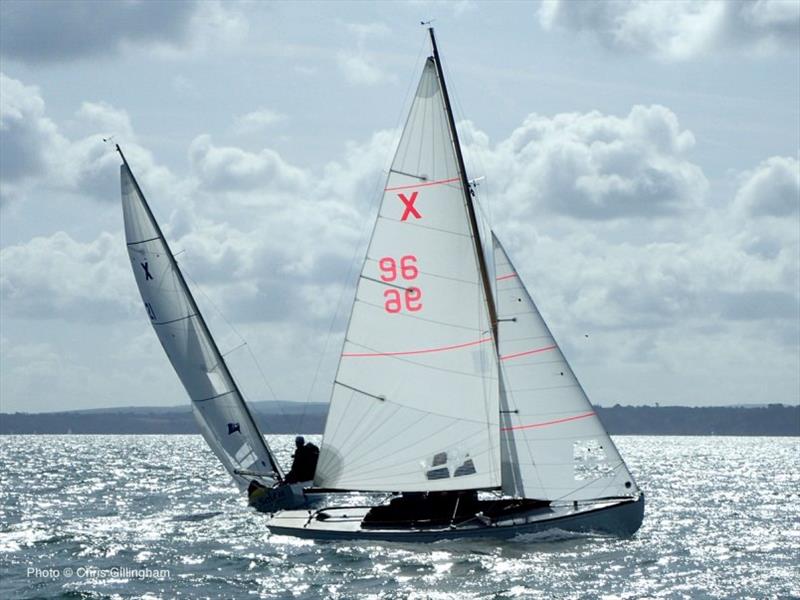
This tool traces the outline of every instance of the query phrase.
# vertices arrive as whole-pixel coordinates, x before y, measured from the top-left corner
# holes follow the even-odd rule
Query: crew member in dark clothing
[[[297,436],[295,440],[296,446],[296,450],[293,456],[293,462],[290,470],[284,479],[285,483],[294,483],[304,481],[308,481],[313,479],[319,454],[319,448],[312,443],[306,443],[303,436]]]

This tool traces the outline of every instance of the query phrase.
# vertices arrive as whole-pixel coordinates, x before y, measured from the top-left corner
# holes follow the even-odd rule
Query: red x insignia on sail
[[[406,221],[410,216],[414,216],[417,220],[423,218],[414,205],[419,193],[416,191],[412,193],[410,198],[406,197],[404,193],[399,193],[398,196],[401,201],[404,205],[404,211],[400,221]]]

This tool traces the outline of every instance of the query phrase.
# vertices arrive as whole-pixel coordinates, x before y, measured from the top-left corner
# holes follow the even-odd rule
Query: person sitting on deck
[[[319,454],[319,448],[312,443],[306,443],[303,436],[297,436],[295,440],[296,446],[296,450],[293,456],[293,462],[290,470],[287,474],[284,480],[285,483],[294,483],[304,481],[309,481],[313,479]]]

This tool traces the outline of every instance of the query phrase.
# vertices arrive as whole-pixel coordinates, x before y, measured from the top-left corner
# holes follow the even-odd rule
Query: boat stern
[[[273,513],[284,510],[300,509],[309,505],[308,501],[303,490],[311,482],[303,482],[294,484],[284,484],[269,488],[262,486],[249,490],[248,497],[248,504],[260,512],[269,513]]]

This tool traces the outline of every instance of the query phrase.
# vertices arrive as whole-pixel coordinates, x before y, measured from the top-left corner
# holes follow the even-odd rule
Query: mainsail
[[[497,357],[475,236],[453,139],[442,86],[433,58],[427,60],[387,181],[378,216],[361,273],[335,382],[315,479],[317,486],[340,489],[394,491],[431,491],[500,487],[499,405]]]
[[[503,490],[513,496],[553,500],[581,500],[608,497],[634,496],[638,490],[630,473],[551,334],[499,240],[493,235],[496,278],[496,297],[499,319],[498,345],[502,384],[501,434],[503,453]]]
[[[280,469],[251,415],[208,329],[161,231],[121,151],[117,148],[123,160],[121,168],[121,188],[126,240],[134,274],[151,323],[168,357],[192,401],[193,412],[206,441],[243,490],[253,478],[269,485],[281,479]]]

